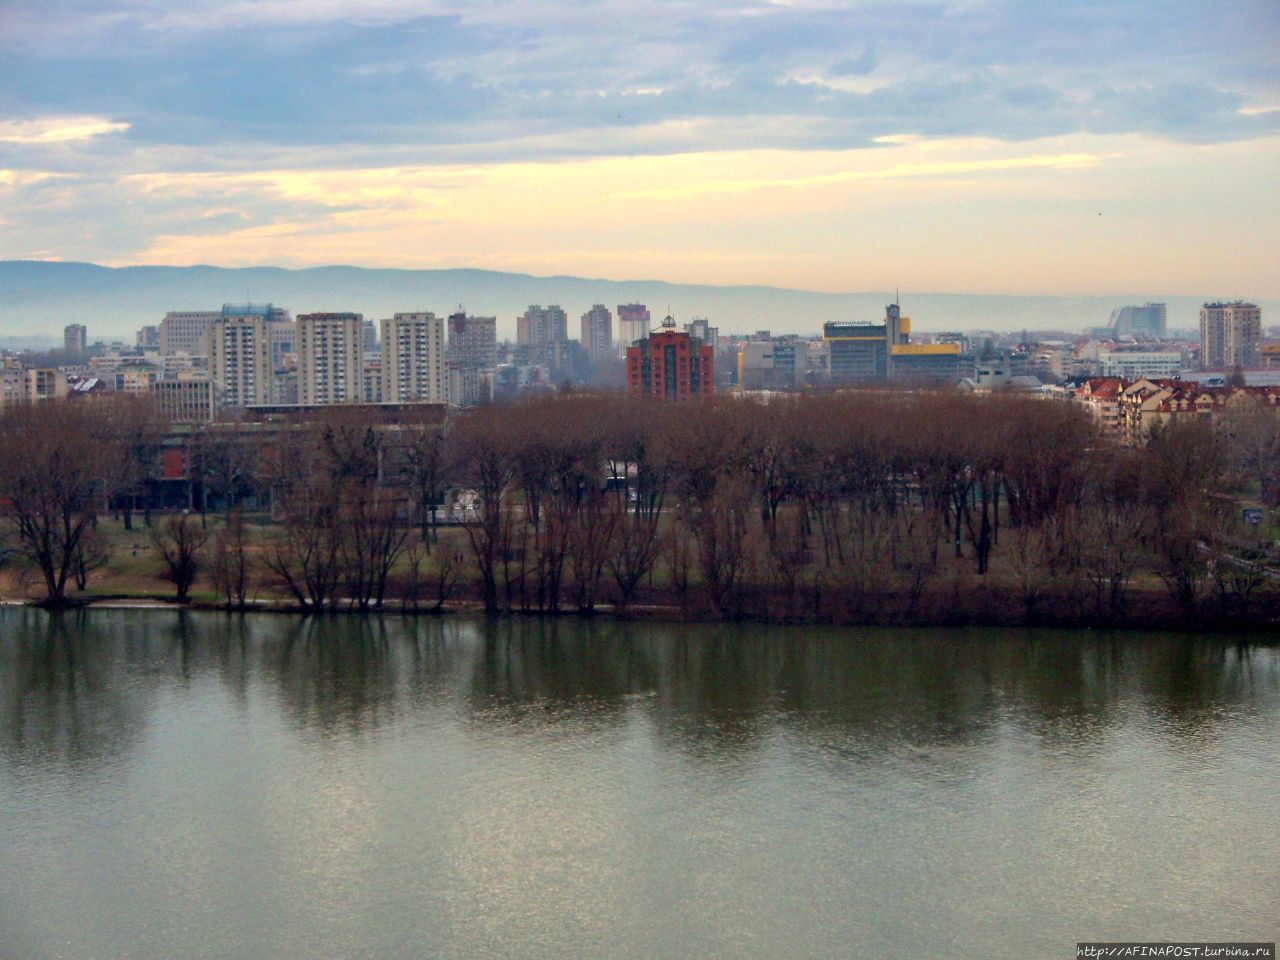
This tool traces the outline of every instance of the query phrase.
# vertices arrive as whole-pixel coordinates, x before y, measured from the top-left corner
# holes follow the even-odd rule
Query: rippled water
[[[247,618],[151,611],[101,611],[63,616],[0,610],[0,958],[837,957],[1072,957],[1076,940],[1273,940],[1280,931],[1280,648],[1160,635],[684,627],[527,621]]]

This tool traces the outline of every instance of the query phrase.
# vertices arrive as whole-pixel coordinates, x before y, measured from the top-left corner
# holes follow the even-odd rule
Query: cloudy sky
[[[0,0],[0,258],[73,259],[112,264],[463,266],[626,279],[772,284],[830,291],[880,289],[962,292],[1280,297],[1280,4],[1275,0],[889,0],[884,2],[531,0]]]

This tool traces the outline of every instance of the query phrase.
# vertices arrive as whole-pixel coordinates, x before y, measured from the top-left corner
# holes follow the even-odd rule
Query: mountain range
[[[303,269],[148,266],[114,268],[79,262],[0,260],[0,345],[43,342],[48,337],[60,339],[63,325],[75,322],[87,325],[90,340],[132,339],[139,326],[158,323],[166,311],[216,309],[224,303],[269,302],[298,314],[316,311],[356,311],[373,320],[398,311],[430,310],[445,316],[461,305],[472,315],[497,315],[499,337],[515,338],[515,318],[530,304],[559,303],[569,315],[570,336],[576,335],[579,316],[597,302],[614,309],[619,303],[647,303],[656,324],[669,311],[681,322],[704,315],[725,334],[767,329],[775,333],[817,334],[826,320],[877,321],[896,294],[888,291],[828,293],[763,286],[721,286],[670,283],[656,280],[619,281],[566,276],[545,277],[475,269],[415,270],[333,266]],[[1202,298],[1162,296],[1158,294],[1070,297],[901,292],[901,305],[917,330],[1079,330],[1104,325],[1115,307],[1152,300],[1167,302],[1170,329],[1196,329]],[[1280,304],[1263,303],[1264,322],[1279,315]]]

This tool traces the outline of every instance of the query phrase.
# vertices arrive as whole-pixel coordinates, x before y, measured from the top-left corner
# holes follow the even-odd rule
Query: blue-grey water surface
[[[60,615],[12,608],[0,612],[0,958],[175,958],[596,958],[1073,957],[1076,940],[1275,940],[1280,929],[1280,647],[1154,634],[678,626],[544,621],[247,617],[128,609]]]

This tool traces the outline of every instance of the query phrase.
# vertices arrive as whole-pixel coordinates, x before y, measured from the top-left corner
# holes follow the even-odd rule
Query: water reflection
[[[25,865],[0,874],[0,955],[133,956],[628,957],[1053,956],[1078,939],[1124,939],[1138,914],[1184,938],[1220,928],[1250,940],[1272,932],[1274,915],[1276,827],[1264,817],[1280,767],[1280,649],[1185,637],[979,631],[780,629],[557,621],[255,616],[125,610],[62,615],[0,609],[0,862]]]
[[[131,749],[145,729],[151,704],[161,691],[213,680],[243,707],[254,684],[270,689],[294,729],[314,737],[361,737],[443,704],[478,728],[520,726],[552,730],[565,724],[624,725],[641,715],[673,746],[694,753],[758,749],[777,730],[839,744],[847,752],[905,742],[917,747],[981,744],[1005,721],[1041,738],[1082,743],[1104,736],[1119,714],[1138,708],[1177,737],[1205,742],[1216,726],[1240,711],[1275,711],[1279,688],[1276,649],[1188,637],[983,631],[786,629],[605,623],[558,620],[232,616],[162,611],[101,611],[60,614],[11,609],[0,612],[0,742],[10,759],[78,765]]]

